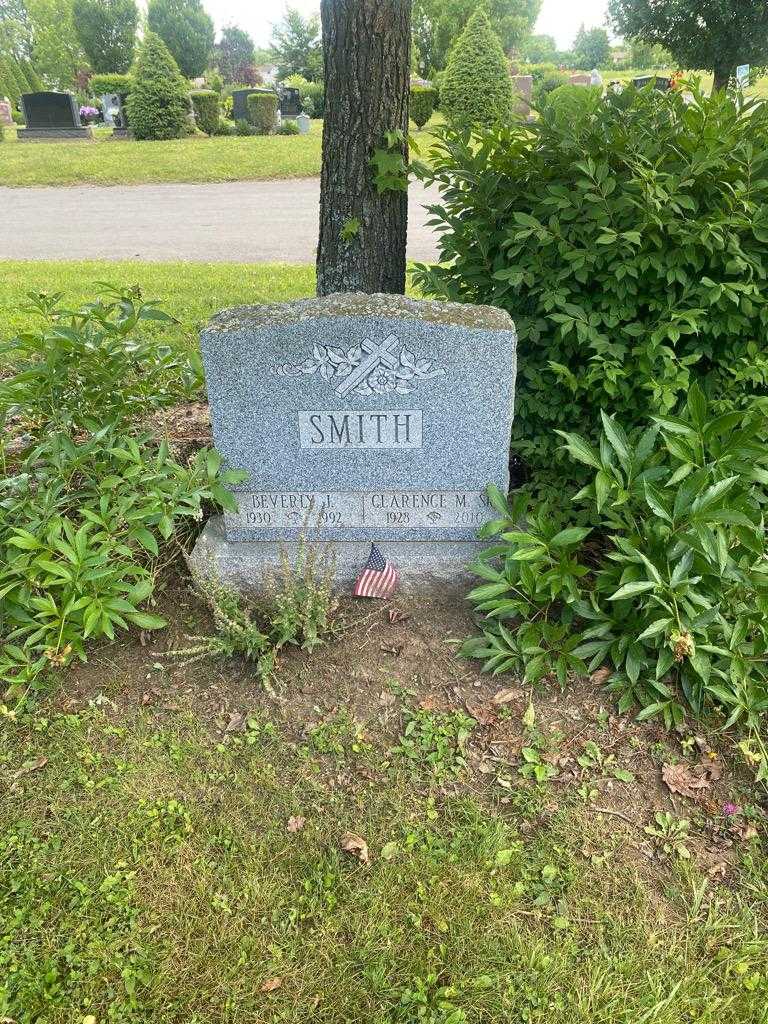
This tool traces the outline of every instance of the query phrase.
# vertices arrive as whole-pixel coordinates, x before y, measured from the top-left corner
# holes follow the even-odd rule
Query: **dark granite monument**
[[[40,141],[93,140],[92,127],[82,125],[76,98],[72,93],[50,92],[23,93],[21,100],[26,126],[17,132],[18,141]]]
[[[365,562],[372,541],[397,565],[404,585],[434,577],[453,582],[463,578],[468,564],[483,546],[476,531],[495,515],[485,494],[489,482],[506,492],[515,376],[516,333],[508,314],[496,308],[412,300],[402,296],[349,294],[268,306],[242,307],[219,313],[201,336],[215,444],[229,467],[245,471],[248,479],[234,490],[239,510],[208,523],[192,554],[195,571],[212,564],[221,580],[257,591],[279,560],[281,547],[292,557],[302,532],[333,549],[338,582],[349,583]]]
[[[280,93],[280,113],[282,117],[294,118],[299,115],[302,111],[300,92],[297,88],[289,87],[282,87]]]
[[[243,120],[248,120],[248,113],[247,100],[250,95],[258,93],[271,92],[270,90],[255,88],[246,88],[237,90],[232,93],[233,107],[232,117],[234,121]]]

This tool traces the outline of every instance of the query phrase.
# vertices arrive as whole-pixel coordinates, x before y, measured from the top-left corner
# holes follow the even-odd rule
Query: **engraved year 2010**
[[[481,511],[476,512],[472,511],[458,511],[454,513],[455,522],[458,524],[469,525],[482,524],[486,522],[487,518],[487,514]]]

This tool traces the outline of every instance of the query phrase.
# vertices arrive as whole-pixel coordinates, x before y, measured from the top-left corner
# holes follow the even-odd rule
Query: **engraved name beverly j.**
[[[363,395],[386,393],[410,394],[420,382],[442,376],[446,371],[440,368],[434,369],[431,361],[423,358],[419,359],[393,334],[380,342],[366,340],[360,345],[346,350],[335,346],[314,344],[312,356],[297,365],[285,363],[275,368],[275,373],[282,376],[318,375],[340,395],[354,394]]]

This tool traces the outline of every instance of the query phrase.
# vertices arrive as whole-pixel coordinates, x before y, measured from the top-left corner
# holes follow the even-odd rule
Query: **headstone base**
[[[18,142],[33,141],[55,142],[76,140],[83,141],[94,141],[94,136],[91,126],[82,126],[67,128],[19,128],[17,136]]]
[[[213,571],[222,583],[244,593],[257,594],[269,586],[269,581],[281,567],[281,551],[285,552],[291,564],[295,564],[299,545],[297,541],[275,542],[237,542],[226,539],[222,517],[215,517],[208,522],[199,537],[189,558],[190,567],[193,573],[205,576]],[[467,587],[477,581],[467,567],[489,544],[479,541],[399,541],[381,540],[379,545],[383,555],[395,565],[400,575],[401,588],[412,591],[428,589],[431,585]],[[335,563],[334,584],[341,589],[349,590],[368,559],[370,548],[370,541],[320,542],[318,546],[328,550]]]

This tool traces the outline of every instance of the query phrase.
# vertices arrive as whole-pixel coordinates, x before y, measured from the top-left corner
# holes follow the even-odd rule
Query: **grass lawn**
[[[682,738],[616,720],[589,684],[558,696],[550,689],[534,695],[535,732],[521,726],[529,696],[520,688],[502,706],[491,702],[496,687],[457,659],[445,640],[471,628],[462,607],[439,602],[395,602],[407,618],[392,626],[382,608],[350,611],[350,633],[314,654],[287,655],[275,696],[260,691],[254,672],[239,660],[176,667],[156,654],[207,625],[198,603],[183,588],[160,601],[174,625],[143,648],[137,636],[101,650],[85,668],[71,669],[33,714],[1,720],[0,775],[7,788],[0,811],[0,1014],[22,1023],[223,1024],[318,1021],[330,1024],[505,1024],[516,1021],[550,1024],[744,1024],[766,1020],[768,872],[757,839],[744,839],[700,803],[669,797],[657,781],[662,761],[686,762]],[[555,769],[555,781],[542,785],[523,777],[520,747],[531,743]],[[676,839],[652,838],[643,830],[663,808],[684,830]],[[369,864],[343,849],[348,832],[367,843]],[[741,802],[735,779],[726,773],[728,792]]]
[[[146,296],[161,299],[166,310],[180,320],[179,328],[170,328],[167,334],[186,339],[196,346],[199,329],[213,313],[230,306],[267,302],[287,301],[313,295],[315,284],[314,267],[306,265],[163,263],[92,261],[60,262],[0,261],[0,339],[14,333],[33,322],[33,316],[18,307],[24,306],[26,294],[31,291],[64,292],[67,304],[76,305],[94,298],[94,282],[102,281],[122,286],[138,284]]]
[[[730,740],[701,724],[672,733],[620,716],[593,680],[574,680],[563,693],[550,683],[532,690],[514,678],[492,679],[458,657],[453,643],[474,629],[465,604],[456,595],[397,597],[390,607],[342,600],[335,635],[311,654],[293,648],[281,658],[273,693],[263,690],[253,665],[239,659],[184,663],[167,654],[212,631],[209,612],[191,589],[183,562],[170,551],[159,574],[157,610],[169,627],[146,636],[135,630],[89,650],[89,663],[61,669],[34,701],[15,710],[0,703],[0,1020],[26,1024],[539,1024],[763,1024],[768,1020],[768,886],[764,791],[754,786]],[[92,297],[93,280],[139,284],[180,319],[176,337],[191,343],[211,312],[231,304],[289,299],[312,293],[312,268],[182,264],[0,262],[0,341],[31,321],[15,309],[28,289],[64,290],[73,304]],[[664,786],[661,769],[673,767],[699,785],[685,796]]]
[[[193,183],[293,178],[320,175],[322,122],[315,119],[307,136],[290,136],[198,138],[157,142],[113,141],[110,134],[97,131],[97,140],[93,143],[17,143],[14,130],[7,130],[6,141],[0,144],[0,185],[18,186],[71,185],[117,185],[172,182]],[[431,135],[423,131],[415,134],[421,145],[428,145]]]

